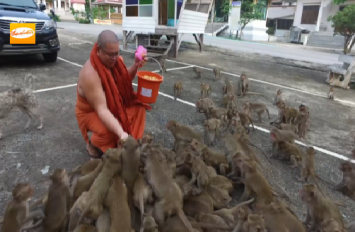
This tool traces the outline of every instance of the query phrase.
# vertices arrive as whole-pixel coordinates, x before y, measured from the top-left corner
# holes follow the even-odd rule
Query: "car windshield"
[[[37,6],[33,0],[0,0],[0,5],[4,5],[15,6],[22,7],[37,8]]]

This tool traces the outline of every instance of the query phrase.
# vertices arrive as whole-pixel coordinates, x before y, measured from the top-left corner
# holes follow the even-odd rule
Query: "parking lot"
[[[340,180],[341,174],[338,167],[343,158],[349,155],[355,144],[348,133],[355,128],[355,90],[336,89],[336,101],[330,101],[325,98],[329,87],[325,82],[327,74],[321,70],[302,67],[296,64],[290,65],[287,61],[251,54],[227,55],[215,52],[199,53],[193,50],[181,49],[178,59],[169,59],[166,63],[168,73],[164,73],[164,81],[161,86],[156,108],[147,113],[146,129],[155,132],[157,141],[171,148],[174,139],[164,127],[168,120],[173,119],[202,131],[203,114],[197,114],[193,103],[200,97],[200,83],[205,82],[212,86],[212,99],[219,104],[222,97],[222,82],[215,81],[211,69],[216,66],[221,67],[232,82],[237,83],[240,73],[244,72],[252,80],[250,91],[262,93],[266,96],[248,96],[238,101],[239,106],[245,101],[265,103],[268,107],[273,121],[277,115],[277,108],[271,104],[277,90],[282,89],[289,105],[297,108],[302,102],[310,106],[311,118],[311,131],[308,135],[306,144],[316,146],[316,171],[321,176],[334,184]],[[61,49],[58,61],[53,64],[45,64],[41,57],[2,58],[0,62],[0,92],[21,85],[25,74],[31,73],[37,77],[36,90],[41,112],[44,118],[44,128],[38,131],[34,126],[25,132],[23,129],[28,118],[16,109],[4,120],[0,121],[3,137],[0,141],[0,215],[3,215],[7,203],[11,197],[11,191],[17,182],[30,182],[35,187],[35,198],[41,196],[49,186],[48,176],[57,168],[71,169],[88,160],[84,141],[78,128],[74,112],[76,97],[76,85],[79,71],[88,58],[96,37],[59,30]],[[297,194],[302,184],[294,179],[299,173],[298,169],[290,169],[288,164],[272,159],[272,165],[264,162],[268,169],[266,174],[268,178],[282,186],[297,203],[296,213],[303,217],[301,203]],[[347,221],[355,217],[355,202],[339,193],[332,190],[328,184],[320,182],[321,186],[329,197],[347,206],[340,208]],[[250,137],[252,141],[270,153],[271,144],[267,131],[271,128],[265,116],[262,123],[255,123],[257,129],[251,132]],[[179,101],[173,101],[173,83],[182,81],[185,89]],[[202,67],[204,71],[204,79],[197,79],[191,67],[195,65]],[[135,62],[131,54],[123,53],[123,58],[128,68]],[[160,69],[155,62],[148,62],[144,70],[154,71]],[[260,160],[266,160],[260,153]]]

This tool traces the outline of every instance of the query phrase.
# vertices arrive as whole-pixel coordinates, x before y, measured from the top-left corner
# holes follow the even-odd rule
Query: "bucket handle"
[[[146,58],[151,59],[155,61],[159,66],[162,73],[162,77],[164,72],[164,71],[162,67],[163,66],[161,66],[159,61],[152,57],[148,57]]]

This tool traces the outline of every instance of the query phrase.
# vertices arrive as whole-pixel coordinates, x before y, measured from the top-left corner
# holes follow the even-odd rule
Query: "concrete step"
[[[212,27],[212,23],[207,23],[205,29],[205,33],[208,34],[213,34],[211,33],[217,34],[221,31],[227,27],[228,27],[228,23],[213,23],[213,25]]]
[[[318,33],[320,32],[314,32],[310,37],[307,43],[307,46],[319,47],[337,49],[343,49],[344,43],[344,37],[342,36],[333,36],[329,34],[329,35]]]

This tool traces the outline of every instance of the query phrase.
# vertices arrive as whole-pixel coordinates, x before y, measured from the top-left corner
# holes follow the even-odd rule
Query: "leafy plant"
[[[241,27],[239,38],[241,39],[243,34],[243,31],[246,25],[252,21],[255,20],[262,19],[262,15],[263,16],[261,12],[256,10],[256,4],[249,0],[245,0],[247,1],[243,1],[241,7],[241,15],[239,23]]]
[[[94,7],[92,10],[92,15],[94,19],[106,19],[107,17],[108,9],[107,11],[104,7],[100,6],[97,6],[99,7]]]
[[[83,18],[79,18],[78,20],[80,24],[90,24],[90,22],[91,24],[90,19]]]
[[[329,17],[328,20],[332,22],[332,26],[334,29],[334,35],[340,35],[344,36],[345,41],[344,46],[344,51],[343,49],[344,54],[346,54],[350,52],[355,43],[355,5],[349,5],[342,10],[343,11],[339,11],[334,15]]]
[[[339,5],[344,3],[348,0],[333,0],[333,3]]]
[[[275,28],[273,27],[268,27],[268,30],[265,32],[269,35],[274,35],[275,31]]]
[[[57,22],[61,22],[61,20],[59,16],[60,15],[55,15],[54,17],[51,13],[47,15],[53,19],[53,20]]]
[[[226,15],[230,15],[232,8],[232,3],[231,5],[230,0],[223,0],[223,2],[220,7],[220,8],[223,14],[224,13]]]

